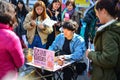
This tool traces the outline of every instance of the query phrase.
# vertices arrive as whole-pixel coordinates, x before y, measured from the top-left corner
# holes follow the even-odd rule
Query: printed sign
[[[81,7],[89,7],[90,3],[90,0],[75,0],[75,4],[80,6]]]
[[[40,66],[44,68],[51,69],[55,68],[54,67],[54,53],[56,52],[45,49],[34,47],[34,64]]]

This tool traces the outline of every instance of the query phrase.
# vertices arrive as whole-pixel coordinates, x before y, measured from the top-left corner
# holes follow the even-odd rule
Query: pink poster
[[[34,64],[48,69],[53,69],[54,67],[54,51],[52,51],[45,49],[34,47]]]

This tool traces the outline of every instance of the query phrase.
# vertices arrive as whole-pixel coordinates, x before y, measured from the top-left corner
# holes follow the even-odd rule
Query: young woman
[[[79,12],[75,10],[76,6],[75,5],[75,1],[73,0],[67,0],[66,4],[66,8],[62,11],[62,13],[61,17],[63,21],[69,20],[70,19],[77,22],[79,26],[80,26],[81,25],[80,20],[81,16],[80,12]],[[76,33],[79,34],[80,32],[80,27],[79,28],[78,26],[78,30],[76,30]]]
[[[29,48],[38,47],[42,48],[46,48],[46,44],[48,35],[53,31],[52,27],[51,26],[47,26],[41,23],[46,19],[49,18],[49,17],[46,12],[46,7],[43,1],[37,1],[34,5],[32,12],[29,12],[26,17],[24,23],[24,27],[27,31],[28,46]]]
[[[89,48],[86,52],[86,57],[87,55],[89,59],[92,60],[92,64],[93,70],[91,71],[92,73],[92,80],[120,80],[120,1],[118,0],[98,0],[98,1],[95,5],[95,10],[96,14],[99,19],[101,24],[105,24],[101,26],[97,29],[96,35],[94,39],[95,51],[91,51]]]
[[[10,26],[13,26],[14,22],[13,24],[14,21],[13,20],[15,16],[15,11],[12,5],[11,4],[4,1],[0,1],[0,80],[17,80],[18,69],[24,64],[24,57],[23,52],[20,41],[16,34],[11,30],[10,31]]]
[[[53,32],[49,35],[47,40],[48,40],[46,47],[47,48],[51,45],[54,40],[56,35],[59,33],[60,33],[59,28],[60,28],[61,14],[61,1],[59,0],[53,0],[51,4],[47,7],[47,13],[49,17],[53,20],[57,21],[58,23],[58,25],[54,25],[53,28]]]
[[[26,16],[28,12],[28,11],[25,6],[24,2],[22,0],[18,0],[16,8],[16,16],[18,19],[18,25],[15,29],[15,33],[18,35],[21,40],[22,43],[23,41],[23,44],[26,44],[26,47],[28,43],[26,37],[26,31],[23,27],[23,23]]]

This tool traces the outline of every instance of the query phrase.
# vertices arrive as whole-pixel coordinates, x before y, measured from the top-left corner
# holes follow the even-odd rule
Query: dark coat
[[[95,51],[91,51],[88,55],[89,59],[93,60],[92,61],[92,68],[93,66],[92,75],[92,80],[118,80],[116,79],[115,70],[116,65],[118,69],[119,67],[120,69],[120,46],[117,44],[120,44],[120,23],[116,21],[114,22],[113,23],[108,25],[104,28],[101,30],[97,31],[94,41],[95,49]],[[119,58],[119,62],[118,60]]]

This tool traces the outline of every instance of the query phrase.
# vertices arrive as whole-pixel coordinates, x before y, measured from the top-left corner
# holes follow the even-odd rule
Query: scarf
[[[62,18],[61,16],[62,20],[63,20],[65,16],[65,13],[68,13],[70,17],[70,19],[73,14],[75,10],[76,9],[73,9],[70,11],[69,12],[67,8],[65,8],[62,13]]]
[[[68,13],[70,17],[72,16],[75,10],[76,9],[73,9],[69,11],[67,9],[67,13]]]

